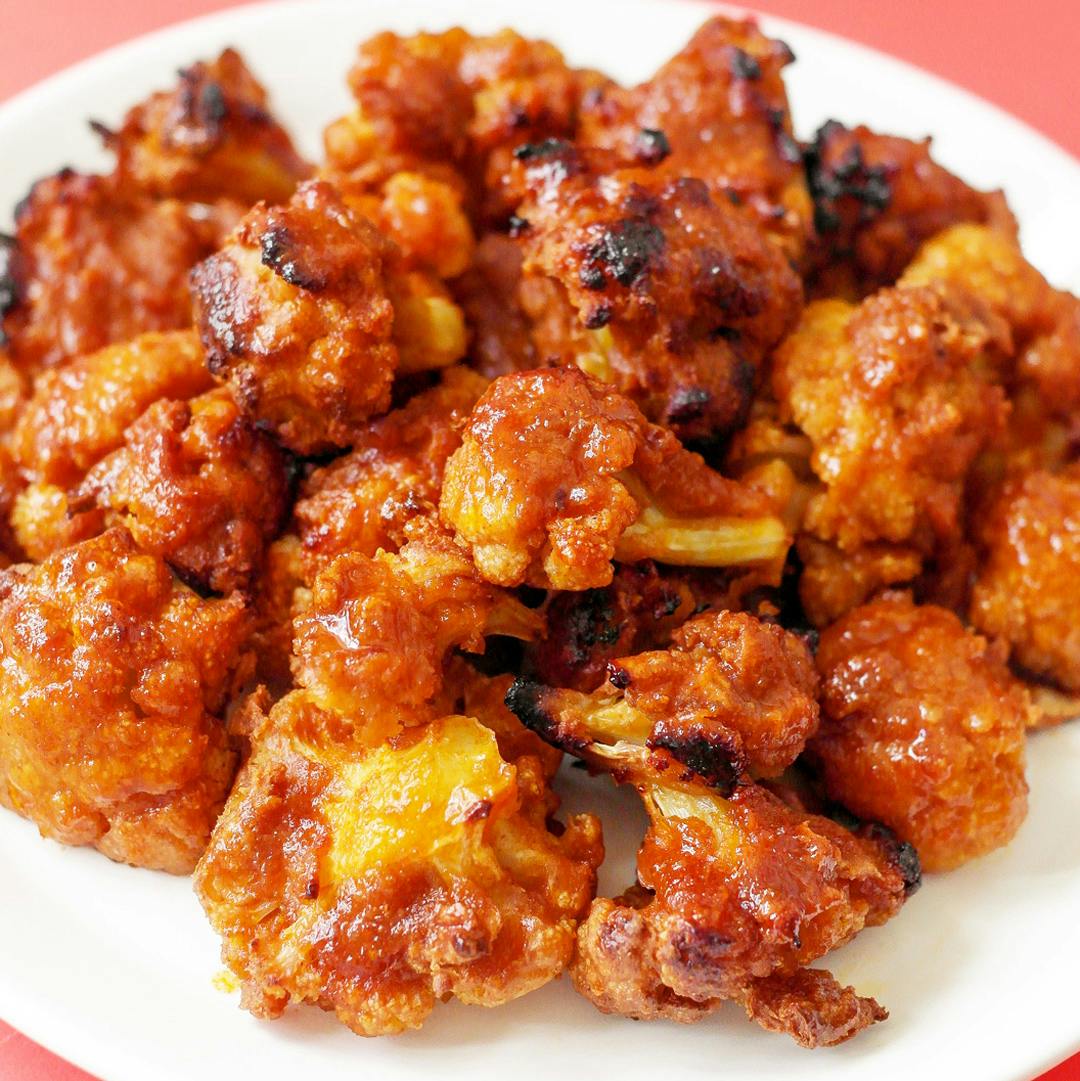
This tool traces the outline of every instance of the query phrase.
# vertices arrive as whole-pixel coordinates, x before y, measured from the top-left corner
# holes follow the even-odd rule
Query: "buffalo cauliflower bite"
[[[225,49],[214,61],[199,61],[179,72],[179,82],[172,90],[155,93],[129,111],[116,133],[97,125],[117,159],[117,174],[136,188],[158,198],[172,197],[207,203],[224,198],[233,199],[245,207],[261,199],[276,202],[287,200],[299,182],[309,174],[311,168],[299,157],[287,133],[268,111],[268,96],[235,49]]]
[[[794,810],[757,784],[740,784],[728,798],[690,786],[671,784],[632,762],[622,764],[642,796],[651,822],[637,861],[638,883],[619,898],[597,898],[578,932],[577,954],[570,971],[577,989],[603,1011],[645,1020],[699,1021],[728,1000],[741,1004],[751,1018],[769,1030],[786,1032],[806,1047],[839,1044],[888,1014],[873,1000],[840,985],[827,971],[802,968],[852,939],[864,927],[882,924],[895,915],[919,880],[918,860],[910,846],[899,844],[886,831],[864,828],[854,833],[824,817]]]
[[[395,249],[369,221],[352,213],[332,187],[321,180],[304,183],[286,206],[257,205],[239,225],[221,250],[193,270],[192,287],[198,323],[211,372],[229,383],[241,404],[294,452],[309,454],[351,444],[368,418],[387,409],[395,371],[445,366],[464,353],[464,330],[457,308],[420,275],[394,271]]]
[[[1080,692],[1080,596],[1075,585],[1080,578],[1080,466],[1074,464],[1056,475],[1039,470],[1008,479],[980,517],[977,528],[980,556],[970,609],[970,619],[983,633],[1004,638],[1010,645],[1013,658],[1030,673],[1049,680],[1068,691]]]
[[[186,402],[166,398],[157,402],[126,431],[125,445],[102,460],[89,473],[72,497],[75,509],[90,503],[104,510],[107,521],[125,526],[140,548],[164,558],[183,580],[217,592],[251,588],[261,568],[265,547],[276,534],[285,514],[289,485],[284,455],[266,434],[255,429],[223,387]]]
[[[652,170],[622,167],[602,152],[580,150],[568,143],[550,142],[518,148],[528,196],[517,212],[524,218],[522,305],[532,319],[538,355],[576,364],[633,399],[649,418],[672,428],[683,440],[709,441],[724,437],[744,421],[762,358],[795,324],[802,302],[801,283],[782,253],[766,239],[752,219],[721,196],[715,198],[701,179],[657,177]]]
[[[1005,395],[986,370],[1006,328],[988,312],[973,312],[967,297],[925,286],[883,290],[856,306],[836,300],[811,303],[794,333],[781,345],[775,356],[771,384],[780,406],[781,419],[795,422],[813,443],[811,466],[825,488],[809,501],[804,520],[805,531],[848,552],[875,541],[910,545],[929,553],[941,539],[957,535],[965,477],[977,454],[1003,429],[1007,410]]]
[[[485,634],[504,634],[526,638],[538,635],[541,617],[481,578],[462,548],[432,527],[414,531],[413,538],[397,553],[379,552],[374,558],[352,553],[341,555],[318,575],[303,608],[294,621],[293,669],[296,681],[320,708],[350,719],[367,742],[378,742],[402,725],[415,725],[432,717],[432,702],[443,690],[445,662],[452,648],[482,654]]]
[[[627,746],[647,749],[654,768],[687,778],[694,775],[727,795],[744,775],[777,776],[793,762],[818,727],[817,678],[807,645],[796,635],[744,613],[724,611],[700,615],[683,624],[672,636],[671,648],[611,660],[608,665],[609,683],[590,694],[550,688],[520,678],[509,691],[506,703],[524,723],[555,744],[605,768],[615,769]]]
[[[603,856],[598,823],[591,815],[574,816],[556,835],[546,825],[556,805],[535,758],[502,759],[493,733],[471,717],[439,717],[373,748],[310,742],[294,722],[298,707],[292,695],[279,703],[253,737],[253,755],[243,769],[196,877],[196,890],[214,928],[223,936],[223,959],[242,981],[242,1005],[260,1017],[277,1017],[289,1003],[316,1003],[361,1035],[391,1034],[420,1026],[439,1000],[455,997],[465,1003],[495,1006],[524,994],[558,976],[571,959],[576,922],[593,896],[596,868]]]
[[[231,783],[235,763],[220,716],[235,683],[245,672],[249,617],[239,596],[206,601],[173,580],[162,560],[141,552],[121,529],[59,552],[38,566],[18,565],[0,573],[0,697],[0,802],[35,822],[43,834],[66,844],[93,845],[112,859],[177,873],[190,872],[203,848]]]
[[[440,34],[423,33],[405,38],[386,31],[363,43],[348,80],[357,104],[355,110],[330,126],[324,135],[330,170],[348,175],[347,184],[373,186],[400,171],[421,171],[459,188],[468,198],[470,214],[481,223],[502,224],[513,209],[512,185],[508,184],[512,151],[520,144],[549,137],[571,137],[575,133],[581,99],[589,88],[607,82],[594,73],[570,70],[559,51],[547,42],[527,40],[509,29],[487,37],[474,37],[457,27]]]
[[[190,326],[192,309],[188,286],[188,270],[213,250],[237,214],[237,209],[191,204],[173,199],[154,200],[113,177],[83,175],[67,170],[37,183],[16,211],[14,244],[7,247],[6,270],[0,271],[0,316],[11,360],[28,375],[149,331],[167,331]]]
[[[1027,812],[1027,787],[1024,775],[1024,733],[1032,708],[1026,691],[1008,674],[1002,650],[965,629],[955,614],[932,605],[915,605],[906,593],[888,593],[845,616],[822,634],[815,659],[823,680],[821,729],[808,748],[830,796],[859,816],[880,821],[916,847],[926,870],[946,871],[1011,841]]]
[[[506,586],[527,583],[559,589],[581,590],[607,585],[613,578],[612,558],[630,562],[646,558],[690,566],[720,566],[782,560],[789,542],[782,522],[768,514],[768,500],[709,469],[700,457],[684,449],[670,432],[647,423],[633,403],[574,368],[507,375],[495,380],[474,408],[460,446],[447,463],[440,505],[441,518],[470,549],[480,571],[489,581]]]
[[[349,453],[314,471],[303,483],[292,514],[303,546],[304,575],[309,581],[338,555],[348,551],[373,557],[379,549],[394,550],[404,542],[406,524],[412,519],[435,511],[447,460],[460,444],[460,429],[487,382],[469,369],[458,367],[446,371],[438,385],[413,397],[403,407],[365,425]]]
[[[1015,223],[1000,192],[978,192],[935,162],[930,154],[930,138],[919,141],[875,133],[863,125],[850,129],[833,120],[821,127],[806,152],[807,177],[814,204],[815,235],[811,250],[809,271],[815,295],[864,296],[896,281],[924,242],[948,227],[961,222],[988,224],[1006,236],[1015,235]]]
[[[783,42],[767,39],[752,20],[738,20],[717,16],[707,21],[684,48],[641,85],[628,89],[598,86],[584,100],[579,141],[615,150],[626,160],[654,166],[663,178],[694,177],[707,181],[715,193],[744,204],[789,256],[800,259],[811,230],[811,203],[802,166],[802,153],[792,134],[792,122],[781,70],[795,58]]]

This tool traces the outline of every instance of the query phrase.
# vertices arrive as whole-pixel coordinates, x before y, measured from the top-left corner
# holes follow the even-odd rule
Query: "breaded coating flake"
[[[1080,469],[1075,464],[1057,475],[1038,470],[1007,481],[977,525],[982,557],[978,567],[970,611],[970,619],[983,633],[1004,638],[1010,645],[1014,659],[1029,672],[1049,680],[1068,691],[1080,692]]]
[[[1024,731],[1032,710],[1029,697],[1004,666],[1002,652],[965,628],[953,613],[932,605],[914,605],[907,594],[889,593],[854,611],[822,634],[816,658],[823,682],[821,730],[809,748],[821,771],[827,794],[859,816],[883,823],[917,848],[925,870],[948,870],[1010,842],[1023,820],[1028,806],[1024,771]]]
[[[648,558],[689,566],[720,566],[782,559],[789,542],[782,523],[769,515],[765,499],[710,470],[700,457],[685,450],[668,431],[647,423],[634,405],[611,389],[572,368],[506,375],[494,381],[473,410],[460,447],[448,462],[440,504],[440,517],[470,548],[478,569],[490,582],[510,586],[524,583],[561,589],[581,590],[606,585],[612,580],[614,557],[629,561]]]
[[[366,751],[309,743],[292,727],[294,695],[280,702],[254,739],[255,751],[243,770],[196,877],[196,889],[211,922],[223,938],[223,959],[242,981],[242,1005],[260,1017],[277,1017],[289,1003],[309,1002],[331,1011],[361,1035],[391,1034],[420,1026],[439,1000],[453,996],[466,1003],[494,1006],[526,993],[557,977],[571,959],[576,922],[589,904],[602,851],[597,820],[587,815],[573,817],[557,836],[545,824],[554,807],[536,759],[524,757],[511,764],[501,759],[494,734],[475,720],[459,716],[441,717]]]
[[[238,672],[244,668],[249,619],[239,596],[206,601],[174,581],[162,560],[139,551],[126,533],[119,529],[58,553],[38,566],[19,565],[0,572],[0,802],[33,821],[44,835],[67,844],[94,846],[114,860],[177,873],[189,873],[202,851],[231,784],[235,761],[220,718]]]

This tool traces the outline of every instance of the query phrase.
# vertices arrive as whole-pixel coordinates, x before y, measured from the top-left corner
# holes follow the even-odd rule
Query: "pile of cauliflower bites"
[[[897,913],[927,871],[945,871],[1008,843],[1025,818],[1025,733],[1068,716],[1080,699],[1080,305],[1025,262],[1004,197],[974,190],[935,163],[922,143],[827,123],[807,145],[795,140],[781,73],[793,54],[749,23],[716,17],[646,83],[628,89],[514,33],[381,34],[363,44],[349,79],[356,107],[326,128],[324,161],[302,161],[240,57],[230,49],[131,110],[116,131],[95,124],[116,162],[107,176],[63,171],[33,185],[0,247],[0,546],[0,801],[52,837],[142,867],[189,874],[251,1012],[272,1019],[293,1002],[318,1005],[364,1036],[417,1028],[441,999],[497,1006],[568,972],[576,989],[605,1013],[696,1022],[728,1001],[807,1047],[839,1043],[887,1014],[812,962]],[[559,821],[553,784],[564,753],[639,793],[649,820],[633,881],[619,897],[596,897],[602,826],[591,813]]]

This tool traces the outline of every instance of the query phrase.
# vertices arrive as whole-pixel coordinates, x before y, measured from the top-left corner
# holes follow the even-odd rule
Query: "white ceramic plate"
[[[914,1077],[1026,1081],[1080,1047],[1080,1013],[1075,982],[1080,955],[1080,725],[1038,735],[1030,746],[1031,813],[1014,845],[950,876],[929,881],[894,923],[867,933],[826,961],[839,978],[882,1000],[893,1016],[841,1048],[811,1053],[753,1027],[735,1006],[692,1028],[603,1017],[561,981],[500,1010],[441,1006],[421,1032],[392,1039],[362,1041],[315,1009],[295,1010],[276,1023],[257,1023],[214,985],[218,946],[186,881],[120,867],[93,853],[42,842],[31,825],[0,811],[0,1016],[55,1051],[110,1081],[207,1081],[377,1078],[381,1081],[610,1076],[626,1081],[642,1078],[907,1081]],[[237,9],[152,35],[75,67],[0,108],[0,207],[10,207],[34,178],[66,163],[88,168],[102,163],[84,118],[114,120],[149,89],[169,84],[173,67],[231,44],[239,46],[272,91],[278,111],[314,156],[323,124],[347,107],[344,77],[356,41],[382,28],[410,31],[461,22],[476,32],[507,26],[555,40],[574,62],[603,68],[625,81],[642,77],[683,43],[711,9],[673,0],[460,0],[452,4],[429,0],[320,0]],[[831,116],[913,136],[934,132],[940,159],[977,185],[1005,187],[1022,223],[1028,255],[1058,284],[1080,288],[1080,164],[1017,121],[965,93],[897,61],[796,25],[765,19],[765,28],[787,39],[800,57],[788,81],[800,134]],[[605,813],[610,854],[600,887],[617,891],[629,883],[642,820],[632,794],[591,782],[587,802]],[[568,770],[567,804],[581,805],[582,774]]]

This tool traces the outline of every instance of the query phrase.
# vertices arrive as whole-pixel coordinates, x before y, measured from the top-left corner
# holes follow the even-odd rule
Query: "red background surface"
[[[1073,0],[792,0],[751,0],[753,8],[791,18],[882,49],[967,87],[1037,127],[1075,155],[1080,156],[1080,66],[1080,3]],[[233,5],[234,0],[39,0],[18,4],[17,18],[5,18],[0,41],[0,101],[74,62],[115,44],[170,23]],[[0,1022],[0,1077],[5,1081],[94,1081],[89,1075],[61,1061]],[[1045,1076],[1039,1081],[1080,1081],[1079,1054]]]

